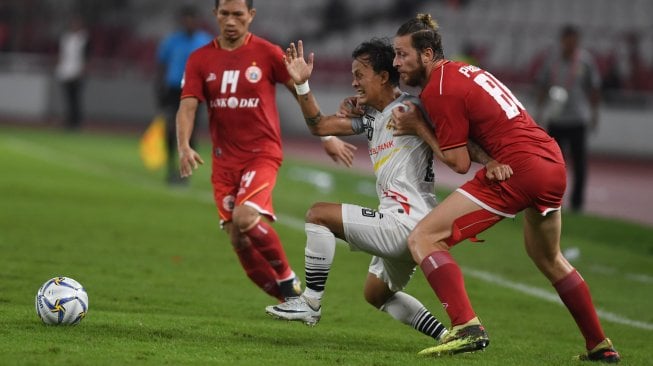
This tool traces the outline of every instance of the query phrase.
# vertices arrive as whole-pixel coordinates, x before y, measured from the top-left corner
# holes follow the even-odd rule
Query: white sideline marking
[[[174,196],[186,196],[203,203],[213,203],[212,197],[208,194],[200,194],[187,190],[173,190],[164,186],[153,185],[151,181],[132,175],[116,172],[70,154],[63,153],[22,139],[10,138],[4,140],[5,146],[17,152],[43,161],[105,178],[111,178],[118,179],[125,183],[135,185],[150,190],[154,189],[159,192]],[[467,267],[461,267],[465,274],[471,277],[502,287],[512,289],[527,295],[564,306],[556,293],[539,288],[506,279],[496,274]],[[653,324],[643,321],[633,320],[623,316],[597,308],[597,313],[601,319],[615,323],[645,330],[653,330]],[[278,223],[295,230],[304,232],[304,220],[288,215],[278,214]]]
[[[486,282],[498,285],[502,287],[509,288],[528,295],[564,306],[564,305],[556,293],[509,280],[493,273],[474,269],[467,267],[461,267],[466,275]],[[632,327],[647,330],[653,330],[653,324],[642,321],[629,319],[623,316],[597,308],[596,311],[600,318],[614,323],[631,326]]]

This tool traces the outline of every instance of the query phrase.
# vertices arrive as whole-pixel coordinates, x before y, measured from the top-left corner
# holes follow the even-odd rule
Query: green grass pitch
[[[577,365],[572,356],[584,350],[582,338],[567,310],[556,301],[553,289],[529,261],[523,249],[520,218],[504,221],[481,236],[485,244],[462,243],[452,251],[463,267],[469,295],[492,340],[487,351],[441,359],[423,359],[415,354],[431,344],[431,340],[366,304],[361,293],[370,257],[339,245],[328,283],[321,322],[316,328],[274,320],[265,314],[264,307],[275,302],[250,283],[243,273],[224,233],[220,231],[209,184],[210,165],[202,166],[186,189],[171,189],[163,183],[163,173],[145,171],[138,157],[138,137],[106,134],[68,134],[55,131],[0,127],[0,364],[85,365],[212,365]],[[653,228],[594,217],[565,214],[563,232],[563,249],[576,248],[581,255],[573,262],[590,285],[604,328],[622,355],[624,365],[652,365],[653,307]],[[295,270],[303,277],[303,214],[314,201],[350,202],[376,207],[373,177],[364,174],[287,159],[281,170],[275,193],[275,206],[281,220],[275,224]],[[88,290],[90,306],[88,316],[76,327],[43,326],[34,311],[34,295],[43,281],[60,274],[79,280]],[[419,270],[406,290],[420,299],[439,320],[447,317]],[[210,160],[206,142],[200,149],[206,162]]]

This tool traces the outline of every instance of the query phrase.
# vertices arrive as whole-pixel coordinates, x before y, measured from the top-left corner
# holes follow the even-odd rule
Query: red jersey
[[[459,62],[445,61],[441,66],[431,72],[430,79],[419,97],[435,126],[435,133],[442,150],[450,149],[466,145],[471,138],[493,158],[502,163],[513,161],[522,153],[534,154],[556,162],[563,163],[562,155],[556,142],[543,129],[539,127],[508,88],[488,72],[477,67]]]
[[[193,52],[187,62],[181,98],[194,97],[208,105],[209,125],[213,146],[213,161],[217,166],[230,168],[239,168],[254,157],[268,157],[281,162],[282,156],[279,115],[276,104],[276,83],[286,83],[291,79],[282,60],[283,53],[280,47],[250,33],[241,47],[233,50],[226,50],[221,48],[217,39]]]

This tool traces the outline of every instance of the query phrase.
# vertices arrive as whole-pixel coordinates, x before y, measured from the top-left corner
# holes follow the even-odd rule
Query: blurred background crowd
[[[323,90],[337,89],[339,94],[350,92],[350,53],[358,43],[373,36],[392,37],[398,25],[419,12],[430,12],[441,25],[446,56],[478,65],[491,71],[527,101],[531,98],[537,72],[547,55],[556,47],[560,28],[567,24],[575,24],[582,36],[582,44],[593,56],[601,74],[602,108],[608,109],[603,118],[627,121],[641,134],[641,128],[653,129],[649,122],[653,83],[653,1],[645,0],[429,0],[310,0],[256,0],[254,4],[258,12],[251,31],[283,46],[302,38],[309,49],[317,53],[316,88]],[[156,50],[162,38],[177,27],[175,16],[180,4],[194,5],[199,11],[201,28],[215,36],[217,27],[212,15],[213,0],[158,1],[152,0],[3,0],[0,4],[0,119],[32,121],[59,118],[63,113],[60,88],[54,81],[62,34],[77,20],[86,28],[88,61],[85,67],[84,118],[89,123],[96,121],[129,124],[149,122],[157,109],[153,84],[156,76]],[[609,152],[622,143],[609,144],[613,138],[609,128],[596,144]],[[652,157],[653,153],[635,138],[635,147],[625,153]],[[614,131],[624,131],[623,125]]]

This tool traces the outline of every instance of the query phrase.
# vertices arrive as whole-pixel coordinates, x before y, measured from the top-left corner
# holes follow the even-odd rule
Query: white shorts
[[[356,205],[342,204],[342,215],[345,238],[352,251],[362,251],[374,255],[369,267],[369,271],[387,284],[392,291],[400,291],[406,286],[415,271],[416,265],[407,246],[407,239],[412,229],[401,222],[395,217],[396,213],[388,211],[378,211]]]

